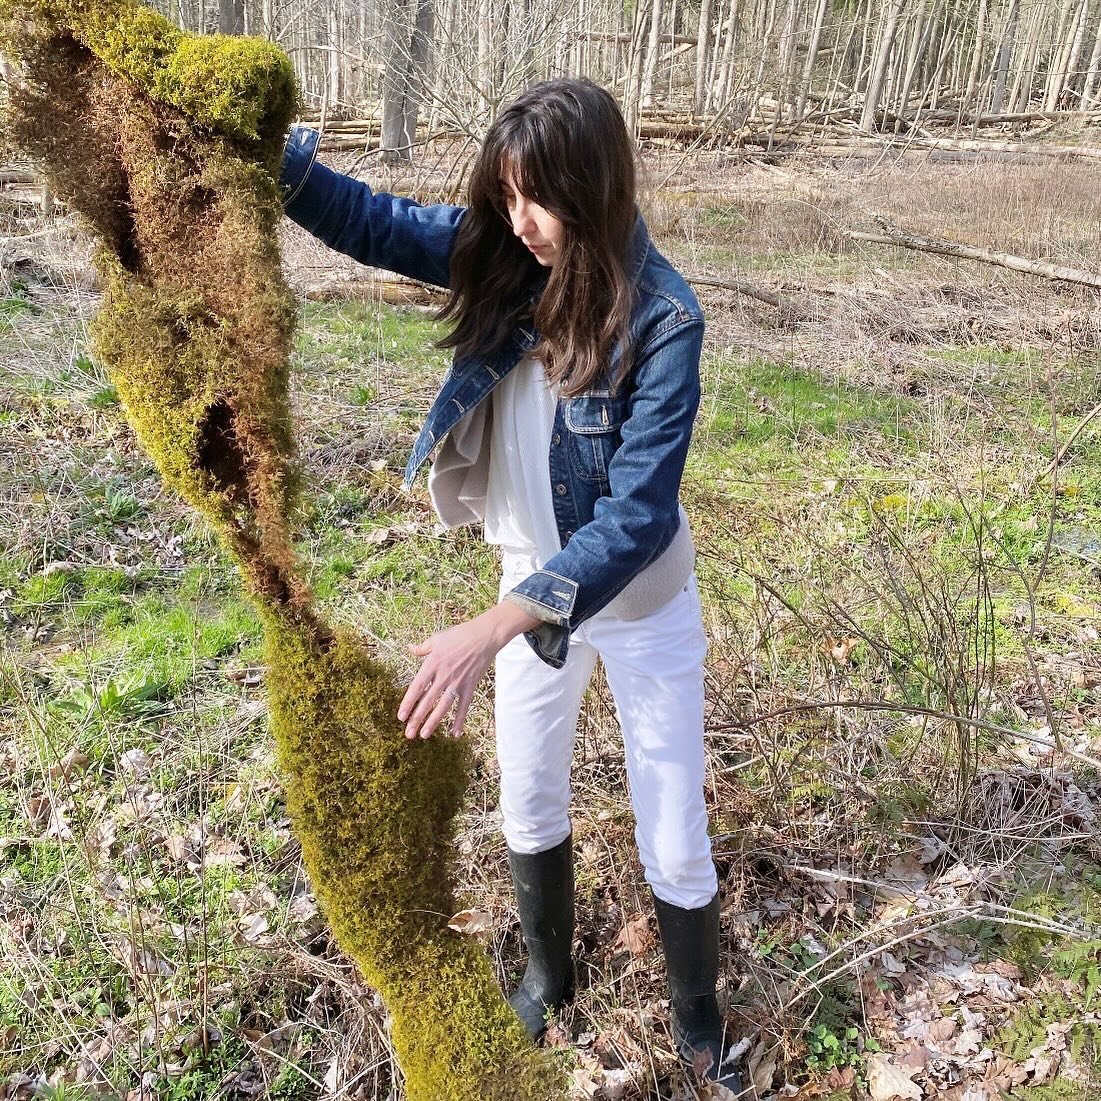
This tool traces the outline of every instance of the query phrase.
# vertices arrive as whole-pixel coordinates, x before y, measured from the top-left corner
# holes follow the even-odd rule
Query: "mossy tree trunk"
[[[298,94],[288,60],[263,40],[187,35],[132,0],[0,0],[0,48],[17,66],[21,79],[13,90],[12,133],[99,241],[97,263],[107,289],[93,328],[94,352],[108,367],[135,431],[167,482],[208,518],[237,562],[263,621],[268,651],[271,724],[291,815],[313,885],[338,941],[383,995],[393,1016],[393,1042],[406,1079],[406,1096],[417,1101],[545,1101],[565,1095],[562,1074],[550,1055],[536,1051],[497,988],[491,968],[479,944],[446,928],[457,906],[453,884],[454,823],[470,773],[466,742],[444,738],[407,742],[395,717],[400,693],[392,672],[375,659],[362,639],[330,629],[316,613],[290,536],[299,488],[288,402],[288,364],[296,305],[282,277],[276,232],[282,212],[275,177]]]

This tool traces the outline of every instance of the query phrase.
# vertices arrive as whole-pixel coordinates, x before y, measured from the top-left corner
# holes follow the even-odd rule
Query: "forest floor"
[[[723,977],[731,1032],[745,1051],[759,1097],[1066,1101],[1101,1097],[1101,784],[1101,421],[1082,422],[1101,401],[1099,292],[1008,271],[849,239],[877,210],[911,230],[1094,270],[1101,255],[1101,196],[1091,164],[940,163],[921,156],[790,162],[781,168],[669,154],[651,156],[645,211],[658,247],[691,278],[749,285],[781,296],[779,309],[731,290],[698,287],[709,322],[702,405],[683,495],[694,528],[708,633],[708,797],[722,889]],[[67,216],[47,220],[0,192],[0,990],[0,1097],[375,1099],[401,1096],[383,1007],[332,943],[304,876],[267,737],[259,625],[208,529],[163,487],[123,419],[114,387],[88,355],[87,323],[99,300],[87,245]],[[292,387],[309,497],[301,521],[302,548],[329,615],[370,633],[389,659],[412,673],[406,645],[496,599],[496,559],[474,531],[441,532],[423,490],[401,491],[405,455],[447,361],[431,344],[441,331],[424,305],[390,305],[384,285],[288,226],[286,270],[302,301]],[[608,689],[598,673],[581,720],[574,770],[580,995],[550,1031],[582,1099],[704,1097],[674,1066],[660,952],[635,847],[622,752]],[[467,723],[478,761],[461,825],[463,903],[490,916],[484,940],[504,985],[518,978],[521,954],[501,832],[488,691]]]

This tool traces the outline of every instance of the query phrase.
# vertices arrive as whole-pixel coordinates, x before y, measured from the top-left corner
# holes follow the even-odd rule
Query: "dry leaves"
[[[491,914],[485,911],[466,909],[455,914],[447,923],[447,927],[463,934],[472,935],[489,931],[492,927],[492,919]]]
[[[827,634],[822,644],[823,651],[838,665],[845,665],[849,664],[853,649],[859,643],[860,639],[855,637],[844,637],[838,638]]]
[[[617,937],[613,944],[613,950],[625,950],[635,957],[642,957],[654,946],[654,938],[649,926],[649,919],[645,914],[626,922]]]
[[[892,1060],[892,1057],[884,1053],[875,1053],[868,1059],[867,1072],[869,1091],[872,1101],[891,1101],[898,1098],[919,1101],[923,1095],[923,1089],[911,1079],[916,1072],[916,1069],[898,1067]]]
[[[49,775],[51,779],[68,781],[71,777],[86,770],[90,762],[88,756],[74,746],[65,756],[62,760],[49,769]]]

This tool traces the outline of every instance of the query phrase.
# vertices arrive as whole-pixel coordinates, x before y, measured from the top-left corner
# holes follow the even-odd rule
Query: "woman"
[[[288,215],[327,243],[361,261],[446,287],[454,361],[417,440],[406,471],[407,486],[434,449],[428,488],[439,516],[449,526],[483,521],[487,540],[502,547],[503,571],[499,603],[411,648],[424,659],[399,708],[407,737],[429,737],[451,713],[450,732],[460,734],[476,689],[495,662],[495,711],[504,829],[529,964],[511,1003],[534,1038],[546,1030],[545,1013],[574,995],[570,765],[580,702],[598,655],[604,663],[623,733],[639,850],[653,896],[669,976],[675,1036],[680,1056],[733,1090],[742,1088],[738,1074],[724,1063],[723,1026],[716,999],[719,903],[704,802],[703,667],[706,645],[694,575],[694,546],[677,496],[698,403],[703,319],[691,289],[652,245],[636,207],[634,147],[613,98],[590,81],[569,79],[537,84],[500,113],[487,135],[471,177],[468,207],[426,206],[379,192],[315,163],[318,134],[297,128],[288,141],[282,173]]]

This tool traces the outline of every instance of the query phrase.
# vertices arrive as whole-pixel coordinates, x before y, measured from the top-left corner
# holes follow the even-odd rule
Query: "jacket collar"
[[[645,222],[636,206],[636,217],[631,239],[629,269],[632,281],[636,283],[640,276],[650,250],[651,242]]]

